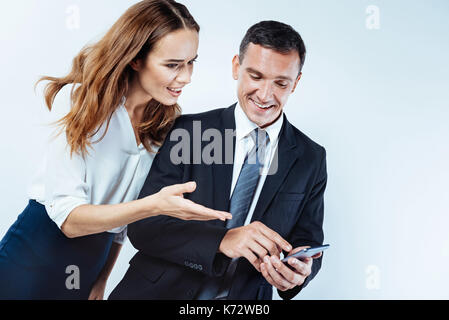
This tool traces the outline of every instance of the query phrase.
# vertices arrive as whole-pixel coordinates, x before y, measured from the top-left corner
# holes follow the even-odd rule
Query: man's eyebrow
[[[290,77],[286,76],[278,76],[277,78],[278,80],[282,80],[291,81],[291,82],[293,81]]]
[[[262,73],[252,68],[248,67],[247,66],[246,70],[249,74],[250,73],[254,74],[261,77],[264,75]]]
[[[252,68],[248,67],[246,70],[247,72],[258,76],[259,77],[263,77],[263,74],[260,72]],[[276,79],[278,80],[282,80],[293,81],[290,77],[286,76],[277,76]]]
[[[165,62],[174,63],[180,63],[185,61],[182,59],[167,59],[169,60],[165,60]],[[196,55],[195,58],[191,59],[193,60],[196,60],[198,57],[198,55]]]

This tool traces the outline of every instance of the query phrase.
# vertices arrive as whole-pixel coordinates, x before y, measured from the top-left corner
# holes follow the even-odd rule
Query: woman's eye
[[[167,67],[171,69],[173,69],[177,67],[179,65],[175,64],[168,64]]]

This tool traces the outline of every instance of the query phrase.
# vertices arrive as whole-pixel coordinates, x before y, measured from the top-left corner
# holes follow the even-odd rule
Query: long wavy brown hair
[[[185,6],[172,0],[146,0],[133,5],[122,15],[101,40],[94,44],[85,46],[74,59],[71,71],[67,76],[61,78],[46,76],[39,79],[36,85],[42,81],[49,81],[44,88],[44,96],[47,107],[51,111],[54,100],[57,94],[65,85],[74,84],[71,91],[71,112],[55,123],[61,126],[61,130],[65,130],[68,144],[72,153],[86,154],[88,147],[104,138],[113,114],[128,91],[128,86],[135,72],[129,64],[133,61],[139,59],[145,59],[157,42],[166,35],[174,31],[184,28],[195,29],[198,33],[200,28]],[[151,145],[160,146],[171,128],[175,120],[181,112],[179,105],[166,106],[153,99],[146,107],[138,131],[139,137],[146,149],[152,153]],[[105,131],[101,138],[96,141],[91,141],[104,123],[107,123]]]

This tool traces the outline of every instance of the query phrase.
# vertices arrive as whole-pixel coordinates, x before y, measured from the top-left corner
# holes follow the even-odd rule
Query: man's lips
[[[274,107],[276,105],[274,104],[264,104],[266,105],[257,102],[250,98],[249,99],[252,103],[253,104],[259,109],[262,110],[268,110]]]

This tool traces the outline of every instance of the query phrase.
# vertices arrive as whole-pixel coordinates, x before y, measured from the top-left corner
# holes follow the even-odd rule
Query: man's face
[[[275,122],[282,114],[283,107],[287,102],[288,98],[294,91],[301,77],[301,73],[298,77],[300,65],[300,58],[298,52],[293,50],[286,54],[279,53],[279,52],[250,43],[244,56],[242,64],[237,54],[233,60],[233,78],[238,81],[238,96],[239,102],[243,110],[249,119],[263,129]]]

